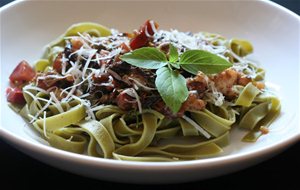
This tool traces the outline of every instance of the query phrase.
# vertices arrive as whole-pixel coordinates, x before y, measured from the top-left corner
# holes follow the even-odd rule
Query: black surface
[[[299,181],[300,177],[299,173],[300,169],[300,143],[294,145],[284,152],[277,156],[253,167],[228,175],[208,180],[182,184],[172,185],[161,185],[155,186],[123,184],[95,180],[72,174],[62,171],[44,164],[28,156],[23,154],[1,140],[0,141],[0,189],[22,189],[33,188],[44,189],[48,188],[59,189],[73,189],[80,186],[84,186],[84,189],[112,189],[119,188],[142,189],[212,189],[216,188],[229,189],[259,189],[263,187],[274,188],[289,190],[299,189]],[[273,0],[276,2],[286,7],[300,15],[300,0]],[[11,1],[9,0],[0,0],[0,7]]]

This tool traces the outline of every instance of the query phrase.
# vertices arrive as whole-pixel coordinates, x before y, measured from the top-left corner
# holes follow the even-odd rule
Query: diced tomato
[[[127,47],[129,46],[124,43],[123,42],[120,46],[122,50],[122,53],[126,53],[130,52],[130,47]]]
[[[59,54],[58,54],[53,63],[53,69],[59,73],[63,72],[62,71],[62,59],[61,61],[62,57],[62,53],[61,53]]]
[[[46,80],[37,80],[37,87],[41,88],[45,90],[47,90],[52,87],[56,85],[57,81],[58,80],[54,79],[49,80],[45,79]]]
[[[13,88],[9,87],[6,89],[7,101],[14,104],[25,104],[26,102],[23,95],[22,89],[18,88],[19,87]]]
[[[16,85],[17,86],[25,83],[30,81],[34,78],[36,74],[34,70],[25,60],[21,61],[13,71],[9,78],[12,84]]]
[[[149,41],[151,36],[153,36],[155,31],[158,27],[158,24],[156,22],[149,20],[147,20],[140,28],[137,35],[130,41],[130,46],[132,50],[134,50],[143,47],[147,45]],[[156,28],[154,29],[153,30],[153,25]],[[153,23],[153,24],[150,23],[154,22]]]
[[[71,41],[72,47],[72,51],[75,51],[79,49],[83,46],[83,40],[79,37],[75,38],[72,38]]]

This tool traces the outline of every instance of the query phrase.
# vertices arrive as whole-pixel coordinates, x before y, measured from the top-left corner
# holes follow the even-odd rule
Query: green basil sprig
[[[188,95],[188,91],[185,78],[178,72],[180,68],[192,74],[196,75],[200,71],[206,74],[215,74],[220,72],[232,66],[232,64],[219,56],[203,50],[188,50],[179,56],[178,51],[172,44],[170,44],[169,51],[169,60],[165,54],[156,48],[152,47],[147,47],[141,48],[125,54],[120,57],[120,59],[134,66],[146,69],[157,69],[156,73],[157,77],[156,76],[155,84],[160,95],[167,106],[171,109],[173,113],[177,113],[179,110],[183,102],[187,99]]]

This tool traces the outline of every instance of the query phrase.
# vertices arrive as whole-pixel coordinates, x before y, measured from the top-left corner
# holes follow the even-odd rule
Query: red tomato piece
[[[132,50],[134,50],[143,47],[147,45],[152,35],[153,36],[155,32],[155,31],[158,27],[158,24],[155,22],[151,20],[147,20],[140,28],[137,35],[130,41],[130,46]]]
[[[59,73],[63,72],[62,71],[62,59],[61,61],[62,57],[62,53],[58,54],[58,55],[55,59],[53,63],[53,69],[57,71]]]
[[[9,87],[6,89],[7,101],[14,104],[25,104],[26,102],[23,95],[22,89],[18,88],[19,87],[13,88]]]
[[[31,81],[35,76],[36,74],[34,70],[25,60],[21,61],[13,71],[10,76],[9,78],[12,83],[18,85]]]
[[[123,42],[120,46],[122,50],[122,53],[126,53],[130,52],[130,47],[127,47],[129,46],[124,43]]]

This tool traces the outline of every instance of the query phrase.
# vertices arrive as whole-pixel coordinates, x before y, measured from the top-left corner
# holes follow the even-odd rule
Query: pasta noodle
[[[111,159],[133,161],[154,161],[152,162],[191,160],[219,155],[223,152],[222,148],[230,144],[230,130],[235,126],[249,131],[242,140],[248,142],[255,142],[263,134],[261,127],[267,128],[280,113],[280,102],[278,98],[269,94],[268,89],[260,86],[264,81],[265,71],[248,60],[246,56],[254,51],[251,43],[245,40],[235,39],[229,40],[216,34],[204,33],[191,34],[174,31],[156,31],[157,25],[152,21],[147,21],[138,34],[120,33],[95,23],[81,23],[73,25],[56,40],[50,43],[44,57],[36,62],[34,67],[36,74],[35,78],[22,87],[25,104],[21,107],[15,103],[12,107],[32,125],[51,146],[70,152]],[[191,74],[186,71],[184,81],[188,90],[188,95],[175,115],[158,94],[159,89],[153,86],[155,73],[148,69],[135,67],[130,67],[120,59],[120,55],[133,51],[137,45],[142,43],[133,44],[138,35],[143,35],[146,40],[143,46],[152,46],[160,48],[161,52],[169,51],[167,59],[171,59],[171,50],[166,50],[165,44],[173,43],[179,56],[186,51],[196,49],[204,50],[231,62],[232,67],[225,69],[221,72],[206,75],[202,72]],[[167,65],[169,69],[177,67],[173,62]],[[188,64],[187,69],[195,67]],[[127,86],[121,88],[117,86]]]

